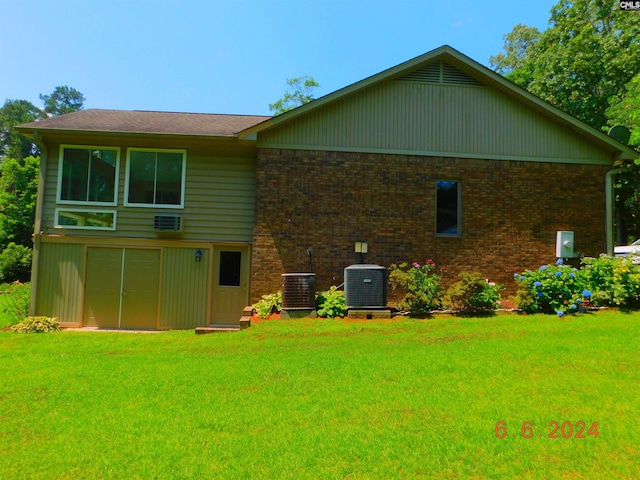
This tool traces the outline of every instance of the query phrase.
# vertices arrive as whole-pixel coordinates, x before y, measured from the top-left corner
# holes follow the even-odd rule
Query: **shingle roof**
[[[233,115],[163,112],[149,111],[132,111],[97,109],[88,109],[21,125],[17,129],[25,132],[50,130],[59,131],[105,132],[201,136],[214,136],[233,137],[240,131],[258,124],[270,118],[269,116]]]

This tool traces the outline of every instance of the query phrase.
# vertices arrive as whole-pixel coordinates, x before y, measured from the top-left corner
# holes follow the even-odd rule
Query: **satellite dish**
[[[624,126],[620,125],[615,125],[609,130],[608,135],[622,144],[627,145],[630,139],[630,132],[628,128]]]

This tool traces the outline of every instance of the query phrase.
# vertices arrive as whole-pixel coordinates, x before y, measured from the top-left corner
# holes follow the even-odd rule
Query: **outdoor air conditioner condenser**
[[[315,273],[286,273],[282,275],[282,308],[285,310],[311,310],[315,309]]]
[[[344,281],[345,297],[347,308],[358,309],[367,309],[386,308],[387,300],[387,271],[385,266],[362,264],[348,266],[344,270]]]

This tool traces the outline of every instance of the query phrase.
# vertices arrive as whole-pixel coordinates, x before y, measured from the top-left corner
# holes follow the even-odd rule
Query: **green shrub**
[[[515,297],[512,297],[516,304],[518,308],[522,311],[526,313],[532,313],[536,312],[538,307],[535,303],[534,295],[532,291],[520,285],[517,290]],[[517,282],[518,281],[518,277],[513,276]]]
[[[434,273],[435,269],[435,265],[433,261],[429,259],[423,266],[415,262],[409,265],[405,262],[398,265],[392,264],[389,268],[389,283],[392,295],[396,300],[398,308],[411,314],[416,315],[424,315],[438,308],[440,304],[439,297],[441,292],[440,285],[440,277]]]
[[[16,282],[3,285],[4,289],[0,293],[0,304],[3,312],[8,319],[10,324],[15,324],[21,321],[29,315],[30,303],[30,283],[25,283]]]
[[[598,306],[613,306],[636,307],[640,306],[640,265],[634,263],[630,257],[610,257],[603,255],[597,258],[583,258],[583,267],[580,272],[586,286],[592,293],[592,302]]]
[[[18,333],[44,333],[61,330],[56,318],[54,318],[43,316],[29,316],[11,327],[11,331]]]
[[[527,270],[521,274],[514,274],[514,278],[519,284],[517,296],[520,309],[527,313],[539,312],[544,313],[555,313],[559,316],[582,311],[585,304],[591,297],[591,292],[587,289],[582,275],[578,269],[563,264],[561,259],[554,265],[543,265],[536,271]]]
[[[264,319],[268,318],[271,314],[275,313],[279,313],[282,309],[282,292],[278,291],[277,293],[271,294],[263,295],[261,300],[251,306],[255,310],[257,317]]]
[[[32,249],[22,245],[18,245],[12,242],[0,253],[0,282],[11,282],[15,281],[26,282],[30,280]]]
[[[541,312],[549,313],[554,311],[560,315],[581,311],[586,304],[592,304],[596,306],[614,306],[636,308],[640,306],[640,265],[634,263],[631,257],[610,257],[603,255],[597,258],[584,258],[581,270],[563,265],[561,259],[554,265],[543,265],[536,271],[528,271],[513,276],[519,283],[517,298],[519,306],[526,313]]]
[[[329,290],[325,291],[317,292],[316,297],[317,316],[330,318],[343,317],[347,310],[346,301],[344,291],[338,290],[336,286],[331,286]]]
[[[463,313],[475,313],[488,311],[492,311],[499,307],[500,297],[500,291],[504,289],[502,286],[489,281],[477,273],[462,272],[459,275],[460,280],[449,287],[443,300],[444,305],[448,308]]]

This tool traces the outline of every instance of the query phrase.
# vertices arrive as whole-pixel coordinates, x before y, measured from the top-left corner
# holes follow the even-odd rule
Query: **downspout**
[[[615,168],[607,172],[605,178],[605,217],[606,239],[606,254],[609,256],[613,256],[614,250],[613,229],[614,217],[614,208],[613,177],[616,174],[624,170],[624,168]]]
[[[30,315],[36,315],[38,282],[39,257],[42,229],[42,215],[44,191],[44,185],[48,155],[48,150],[39,133],[35,131],[32,137],[41,150],[40,158],[37,193],[34,224],[33,247],[32,259],[31,280]]]

